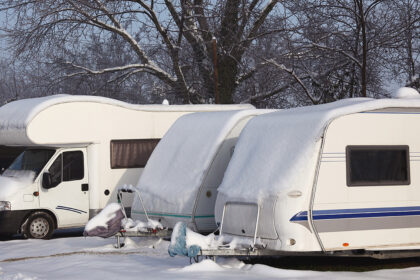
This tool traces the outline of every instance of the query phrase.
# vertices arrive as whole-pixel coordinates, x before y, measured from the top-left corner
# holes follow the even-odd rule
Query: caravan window
[[[410,185],[409,160],[409,150],[408,146],[347,146],[346,151],[347,179],[347,186],[373,186],[396,185]]]
[[[112,140],[110,148],[111,150],[111,169],[124,168],[143,168],[146,164],[154,149],[158,143],[160,139],[134,139],[130,140]]]

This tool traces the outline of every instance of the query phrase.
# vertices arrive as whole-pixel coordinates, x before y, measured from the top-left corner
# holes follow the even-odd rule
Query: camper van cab
[[[185,114],[198,111],[235,110],[253,107],[249,105],[234,105],[230,106],[214,105],[135,105],[101,97],[57,95],[48,97],[19,100],[0,107],[0,145],[10,146],[27,147],[3,173],[0,179],[0,234],[12,234],[21,232],[26,236],[32,238],[49,238],[55,229],[85,226],[87,221],[112,201],[116,201],[116,187],[137,182],[144,167],[155,146],[176,119]],[[124,204],[131,205],[131,201]]]
[[[78,148],[30,148],[21,153],[2,175],[4,181],[9,180],[14,189],[7,202],[3,201],[5,209],[11,211],[1,211],[1,231],[7,233],[16,233],[21,229],[29,238],[40,238],[49,237],[57,226],[61,228],[82,226],[89,220],[89,182],[86,147]]]

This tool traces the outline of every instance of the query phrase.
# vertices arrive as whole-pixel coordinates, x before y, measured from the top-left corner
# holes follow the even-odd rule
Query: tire
[[[54,231],[54,222],[52,217],[48,214],[44,212],[33,212],[28,218],[22,226],[24,238],[39,239],[50,239]]]

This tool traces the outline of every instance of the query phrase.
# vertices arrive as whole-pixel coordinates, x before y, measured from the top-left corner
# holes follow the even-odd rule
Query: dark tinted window
[[[64,152],[63,155],[63,181],[70,181],[83,179],[84,175],[84,166],[83,153],[80,151],[76,151],[72,152]]]
[[[131,140],[112,140],[110,145],[111,153],[111,169],[122,168],[141,168],[145,166],[154,149],[158,143],[160,139],[135,139]]]
[[[408,146],[348,146],[346,150],[347,178],[347,186],[369,186],[392,185],[410,185],[409,162],[409,151]]]
[[[63,181],[69,181],[80,180],[84,178],[84,167],[83,152],[79,151],[73,151],[71,152],[65,152],[59,155],[54,162],[50,167],[48,171],[51,175],[52,182],[52,186],[55,187]]]
[[[3,146],[0,145],[0,170],[2,171],[9,167],[12,163],[21,153],[24,149],[23,147],[19,147]]]
[[[48,171],[50,173],[51,177],[51,187],[55,187],[56,186],[62,182],[62,154],[60,154],[55,160],[51,166],[50,167]]]

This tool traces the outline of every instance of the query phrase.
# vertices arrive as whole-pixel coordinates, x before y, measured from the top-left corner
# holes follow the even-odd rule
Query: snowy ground
[[[65,238],[58,238],[46,241],[42,240],[21,240],[0,241],[0,280],[41,279],[160,279],[239,279],[243,280],[250,279],[356,279],[420,279],[420,267],[401,269],[381,270],[366,272],[330,272],[308,271],[279,269],[259,264],[254,265],[246,264],[233,258],[229,259],[219,259],[217,263],[210,260],[205,260],[197,264],[190,265],[188,259],[183,257],[172,258],[166,253],[169,242],[152,240],[129,240],[123,249],[113,249],[114,239],[89,238],[79,237],[69,237]]]

